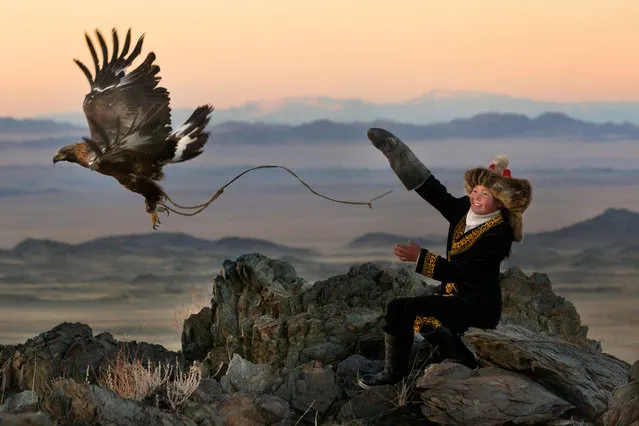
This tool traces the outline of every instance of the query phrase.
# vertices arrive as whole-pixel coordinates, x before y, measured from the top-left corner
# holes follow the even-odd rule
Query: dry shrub
[[[150,360],[147,361],[146,365],[139,359],[134,359],[129,361],[122,350],[120,350],[114,362],[108,366],[106,370],[99,377],[98,382],[101,386],[106,387],[112,390],[121,397],[134,400],[141,401],[149,397],[157,391],[163,384],[167,382],[172,371],[170,366],[163,367],[159,361],[154,368]]]
[[[174,410],[179,410],[198,387],[201,381],[201,370],[195,366],[191,366],[187,372],[183,372],[176,358],[174,367],[169,363],[158,362],[155,366],[149,360],[145,363],[136,357],[129,361],[121,349],[114,361],[100,376],[98,380],[99,385],[110,389],[123,398],[147,402],[155,401],[157,405],[165,405]]]
[[[175,377],[166,384],[166,394],[167,400],[172,409],[179,410],[198,387],[201,381],[201,369],[194,365],[189,368],[188,372],[183,373],[176,360]]]

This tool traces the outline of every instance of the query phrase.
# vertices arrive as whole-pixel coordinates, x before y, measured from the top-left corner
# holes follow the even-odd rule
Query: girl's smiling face
[[[476,185],[469,195],[471,206],[471,211],[476,214],[481,215],[492,213],[499,209],[500,203],[486,187],[481,185]]]

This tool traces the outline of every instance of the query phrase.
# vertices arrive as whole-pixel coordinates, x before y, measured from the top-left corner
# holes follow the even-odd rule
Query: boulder
[[[549,391],[540,384],[526,376],[494,367],[481,368],[476,371],[472,371],[463,365],[451,363],[431,364],[416,384],[423,402],[422,411],[428,420],[442,426],[466,424],[470,425],[539,424],[546,424],[559,418],[572,409],[573,405]]]
[[[612,356],[589,347],[534,332],[522,326],[510,325],[502,325],[493,330],[470,329],[465,336],[471,343],[477,355],[484,364],[492,364],[506,370],[528,376],[555,394],[572,404],[589,419],[599,421],[601,416],[606,410],[608,401],[614,388],[627,382],[631,365]]]
[[[40,399],[38,393],[31,391],[24,391],[7,398],[0,406],[0,412],[5,412],[17,414],[27,412],[33,412],[38,410]]]

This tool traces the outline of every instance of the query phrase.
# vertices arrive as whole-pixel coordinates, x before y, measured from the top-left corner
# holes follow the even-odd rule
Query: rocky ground
[[[134,342],[117,342],[108,332],[95,335],[87,325],[64,323],[17,346],[0,346],[1,383],[0,425],[98,424],[103,425],[431,425],[639,425],[639,363],[631,365],[603,352],[599,343],[590,339],[573,305],[555,294],[545,274],[526,275],[514,267],[502,275],[504,310],[501,323],[495,330],[470,329],[463,338],[475,353],[481,367],[475,370],[444,360],[416,334],[411,375],[398,385],[365,389],[357,385],[358,376],[381,367],[383,356],[383,337],[380,325],[386,304],[394,297],[430,293],[433,289],[408,269],[368,263],[353,266],[348,273],[310,284],[287,262],[251,253],[225,263],[214,281],[211,306],[185,320],[181,352],[171,352],[160,346]],[[137,359],[138,364],[173,366],[159,383],[145,383],[144,377],[130,374]],[[127,389],[125,383],[138,385]]]

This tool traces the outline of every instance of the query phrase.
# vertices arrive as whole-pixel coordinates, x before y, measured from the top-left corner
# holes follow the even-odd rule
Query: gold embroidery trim
[[[456,294],[457,293],[457,289],[454,283],[447,283],[445,287],[445,294],[444,292],[443,296],[452,296]]]
[[[503,216],[500,214],[489,220],[483,224],[472,230],[467,235],[460,239],[463,234],[463,230],[465,229],[465,220],[466,216],[462,217],[455,229],[449,255],[450,256],[459,254],[467,250],[474,245],[475,242],[487,231],[491,228],[500,224],[503,222]]]
[[[427,251],[425,255],[424,261],[422,269],[422,274],[430,278],[432,278],[434,273],[435,265],[438,256],[434,254],[429,251]]]
[[[421,329],[424,325],[429,325],[433,327],[433,328],[437,328],[441,326],[441,322],[434,317],[429,317],[417,316],[415,319],[414,323],[413,328],[414,331],[419,333]]]

